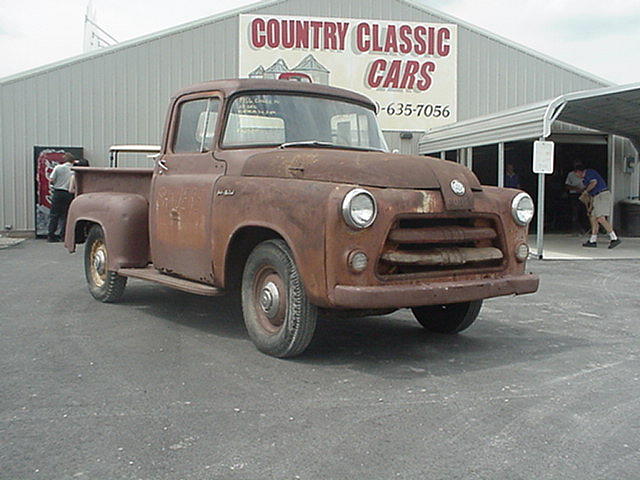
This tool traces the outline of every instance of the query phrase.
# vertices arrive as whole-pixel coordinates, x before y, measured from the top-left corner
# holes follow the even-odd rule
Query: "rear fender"
[[[74,199],[69,209],[67,220],[65,246],[70,252],[74,252],[76,243],[83,243],[86,236],[85,231],[92,224],[100,225],[104,233],[109,253],[108,260],[108,269],[116,272],[119,268],[138,267],[145,267],[149,262],[148,202],[142,195],[134,194],[108,192],[82,194]]]

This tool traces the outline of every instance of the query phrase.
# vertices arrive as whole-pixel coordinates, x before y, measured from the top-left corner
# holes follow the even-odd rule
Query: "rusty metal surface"
[[[103,192],[105,193],[90,193],[84,194],[74,199],[69,209],[65,242],[65,247],[71,252],[75,251],[76,235],[76,224],[84,222],[101,225],[104,233],[108,251],[108,269],[114,271],[124,267],[145,267],[149,261],[148,201],[141,195],[126,193]]]
[[[415,265],[436,265],[440,266],[449,265],[464,265],[470,263],[494,260],[500,260],[504,257],[502,253],[499,249],[492,247],[477,248],[465,247],[452,247],[450,248],[439,248],[433,249],[427,252],[407,252],[395,251],[385,252],[381,255],[381,259],[389,262],[402,264]]]
[[[177,153],[173,152],[173,143],[179,123],[179,112],[183,103],[202,98],[212,98],[222,100],[223,93],[214,88],[197,93],[179,95],[169,109],[163,150],[159,157],[167,169],[161,169],[157,162],[151,188],[153,200],[150,211],[150,247],[153,264],[159,270],[199,282],[214,284],[212,259],[213,241],[214,236],[211,230],[211,219],[216,214],[212,210],[215,184],[217,179],[225,173],[226,164],[215,159],[212,152]],[[217,122],[215,136],[219,135],[222,122]]]
[[[323,308],[385,308],[412,305],[424,305],[535,291],[537,277],[524,275],[525,264],[515,260],[516,245],[526,242],[527,229],[513,222],[510,202],[517,191],[481,186],[473,172],[458,164],[431,158],[320,148],[271,148],[221,149],[216,146],[212,153],[174,154],[171,150],[177,108],[183,100],[219,96],[223,113],[229,96],[240,91],[283,91],[337,96],[373,107],[366,98],[351,92],[322,86],[278,81],[236,80],[204,83],[175,94],[167,118],[161,155],[169,170],[161,175],[157,165],[151,182],[150,171],[94,169],[80,175],[81,192],[104,191],[102,203],[83,194],[73,202],[71,223],[83,219],[103,224],[110,250],[116,252],[109,269],[144,266],[149,258],[161,271],[225,289],[244,267],[242,261],[257,242],[274,235],[285,239],[291,250],[311,302]],[[391,276],[380,275],[377,269],[382,255],[394,250],[387,245],[387,239],[400,242],[475,242],[474,253],[460,250],[457,254],[463,266],[458,270]],[[340,208],[343,198],[355,185],[366,187],[376,197],[378,218],[368,229],[355,230],[345,224]],[[460,227],[395,231],[400,218],[462,218],[487,219],[470,230]],[[347,260],[354,251],[365,252],[370,262],[361,274],[349,269]],[[502,258],[494,266],[479,268],[464,265],[464,260],[477,257],[498,259],[498,251]],[[219,139],[222,124],[220,115],[215,131]],[[123,209],[127,197],[134,215]],[[139,193],[130,198],[122,195],[119,191]],[[146,199],[152,200],[148,219],[146,209]],[[71,236],[66,246],[72,250],[74,241]],[[450,254],[449,263],[457,261]]]
[[[390,232],[389,236],[389,240],[396,243],[440,243],[447,242],[451,243],[472,241],[473,240],[491,240],[495,238],[497,234],[495,230],[491,228],[482,228],[455,226],[447,226],[443,227],[412,228],[402,229],[395,229]]]
[[[330,207],[327,201],[337,186],[323,182],[312,182],[287,179],[222,176],[216,184],[216,190],[234,192],[228,196],[215,196],[212,223],[212,229],[214,236],[213,260],[216,285],[226,287],[231,273],[229,269],[230,249],[238,235],[246,228],[255,227],[269,231],[284,239],[290,247],[310,300],[317,305],[326,305],[325,244],[325,223],[330,216],[326,209]],[[337,216],[337,205],[334,212]],[[244,268],[237,265],[233,268]]]
[[[378,217],[372,226],[365,230],[355,231],[349,228],[337,214],[327,220],[327,295],[334,308],[355,308],[349,300],[342,304],[344,297],[333,295],[336,286],[372,288],[412,291],[417,285],[437,287],[441,283],[452,282],[473,284],[478,281],[503,280],[524,274],[525,265],[516,261],[514,253],[517,245],[526,242],[527,229],[516,224],[511,215],[510,204],[514,192],[485,186],[482,192],[474,192],[474,209],[467,212],[447,211],[442,195],[437,191],[424,191],[370,188],[378,204]],[[377,271],[377,261],[383,253],[385,240],[399,218],[456,218],[466,215],[475,218],[484,218],[496,223],[497,241],[505,255],[499,265],[480,269],[467,267],[451,271],[436,271],[429,273],[391,277],[380,276]],[[364,252],[370,260],[367,270],[358,274],[351,272],[346,266],[349,253],[355,250]],[[333,203],[337,203],[351,187],[341,185],[334,193]],[[432,301],[429,297],[423,297],[424,306]],[[327,214],[331,214],[333,208],[327,208]]]
[[[149,196],[151,181],[153,173],[153,169],[121,168],[122,169],[110,168],[80,167],[74,167],[71,169],[75,172],[76,186],[76,196],[86,193],[100,192],[134,193],[142,196],[148,200]]]
[[[151,266],[146,268],[121,268],[117,270],[118,274],[123,276],[141,279],[164,285],[179,290],[205,296],[217,296],[225,293],[224,291],[208,285],[170,276],[159,272],[156,268]]]
[[[422,157],[375,152],[361,152],[330,149],[288,148],[284,150],[274,149],[247,157],[241,175],[264,177],[289,178],[384,187],[416,189],[449,189],[449,183],[454,179],[462,180],[470,189],[480,190],[481,186],[474,174],[463,166],[455,163],[428,157]],[[472,197],[470,192],[464,197],[456,197],[454,208],[471,208],[470,200]]]
[[[470,301],[513,294],[522,294],[533,293],[538,289],[539,279],[536,275],[515,275],[502,278],[457,281],[447,282],[428,282],[410,285],[364,286],[351,286],[337,285],[331,293],[332,302],[345,308],[381,308],[396,307],[400,308],[427,305],[435,305]]]
[[[356,231],[346,225],[340,214],[340,205],[344,195],[353,187],[349,185],[276,178],[223,176],[218,182],[216,188],[235,192],[233,196],[214,198],[214,210],[226,212],[214,219],[213,229],[219,248],[213,250],[216,285],[224,286],[229,273],[226,265],[229,255],[229,249],[238,230],[250,226],[257,226],[271,230],[283,238],[290,246],[309,296],[317,306],[329,308],[349,308],[350,304],[335,303],[338,298],[331,292],[339,285],[402,289],[412,290],[417,285],[428,285],[456,281],[460,283],[506,279],[524,274],[524,265],[516,261],[513,253],[517,244],[526,240],[526,229],[515,224],[510,214],[510,200],[513,195],[498,189],[474,193],[476,209],[466,214],[499,220],[499,228],[495,231],[506,254],[499,266],[481,270],[472,269],[395,279],[380,278],[376,272],[376,264],[383,251],[385,241],[398,216],[412,215],[418,217],[455,215],[446,210],[440,192],[370,188],[378,203],[379,214],[373,225],[367,229]],[[355,250],[366,252],[371,261],[363,273],[355,273],[347,267],[348,255]],[[500,250],[491,250],[483,259],[503,257]],[[425,296],[423,305],[431,301]],[[478,232],[486,232],[481,227]]]

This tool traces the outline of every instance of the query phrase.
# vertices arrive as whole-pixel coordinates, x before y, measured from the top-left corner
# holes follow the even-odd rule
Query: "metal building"
[[[463,121],[553,98],[565,93],[611,86],[609,82],[547,57],[424,5],[417,0],[361,0],[353,2],[338,0],[268,0],[204,19],[0,80],[0,229],[10,226],[15,231],[34,231],[34,175],[33,148],[38,145],[83,146],[85,157],[95,166],[106,166],[108,147],[113,144],[159,144],[168,99],[173,92],[186,85],[206,80],[236,77],[239,71],[239,14],[284,15],[390,20],[457,24],[457,121]],[[420,135],[396,131],[386,131],[389,147],[404,153],[417,153]]]

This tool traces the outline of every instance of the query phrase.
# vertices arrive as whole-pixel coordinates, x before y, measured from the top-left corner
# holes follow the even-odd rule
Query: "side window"
[[[220,101],[216,98],[189,101],[181,104],[178,119],[178,127],[174,142],[173,149],[173,153],[189,153],[204,152],[210,150],[213,145],[215,131],[215,127],[218,115]]]

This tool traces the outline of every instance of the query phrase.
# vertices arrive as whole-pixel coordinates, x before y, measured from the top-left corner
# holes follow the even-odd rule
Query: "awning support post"
[[[537,237],[536,235],[537,255],[538,259],[543,259],[544,227],[544,206],[545,178],[545,174],[540,173],[538,176],[538,189],[537,196],[538,194],[537,215]]]
[[[504,187],[504,160],[505,162],[504,153],[504,142],[500,142],[498,145],[498,187]]]
[[[545,195],[545,174],[543,173],[538,174],[537,209],[537,228],[536,239],[537,259],[543,259],[544,237]],[[546,137],[541,137],[539,141],[544,141]]]

